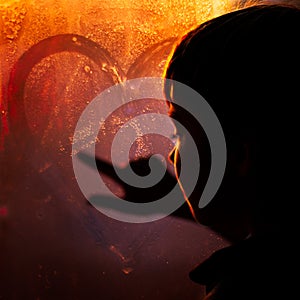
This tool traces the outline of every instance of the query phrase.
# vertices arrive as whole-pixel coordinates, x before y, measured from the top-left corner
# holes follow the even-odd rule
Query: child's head
[[[239,238],[248,234],[255,229],[266,230],[280,226],[285,223],[284,214],[289,206],[293,191],[293,177],[291,173],[294,162],[297,139],[297,102],[300,98],[299,91],[300,49],[299,45],[300,29],[300,10],[291,7],[270,5],[259,5],[232,12],[208,21],[186,35],[175,50],[167,68],[166,77],[186,84],[202,95],[216,113],[224,131],[227,145],[227,165],[223,182],[215,198],[203,209],[198,209],[198,203],[209,173],[209,167],[210,151],[206,138],[192,121],[186,121],[186,116],[175,107],[174,112],[176,116],[184,118],[193,136],[198,136],[201,164],[201,171],[198,184],[190,199],[199,222],[208,225],[230,238]],[[182,145],[182,151],[188,151],[188,145]],[[176,94],[170,100],[176,102]],[[169,95],[168,86],[165,93]]]

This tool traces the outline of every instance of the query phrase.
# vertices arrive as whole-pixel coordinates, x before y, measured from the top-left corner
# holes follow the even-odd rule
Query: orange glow
[[[178,166],[178,161],[180,145],[180,140],[179,138],[176,142],[176,144],[173,151],[175,151],[174,156],[174,166],[176,178],[180,187],[181,190],[184,198],[188,205],[191,213],[196,222],[197,221],[195,213],[193,208],[185,192],[184,187],[183,187],[179,177],[177,166]]]
[[[8,135],[9,123],[7,89],[7,84],[13,67],[23,53],[39,42],[49,37],[64,34],[80,35],[97,43],[119,64],[110,66],[105,64],[99,67],[104,72],[112,73],[115,80],[120,83],[128,77],[163,76],[165,68],[179,39],[196,26],[212,18],[240,7],[239,1],[231,0],[154,0],[150,1],[146,0],[89,0],[85,1],[79,0],[72,0],[72,11],[68,0],[0,0],[0,87],[1,130],[0,137],[0,148],[3,143],[4,135]],[[51,78],[48,83],[44,80],[43,84],[47,87],[49,82],[65,82],[66,93],[71,90],[74,84],[78,85],[78,79],[76,75],[84,65],[85,73],[93,79],[95,72],[86,64],[84,57],[79,57],[74,64],[72,74],[56,74],[57,78]],[[60,58],[55,57],[50,59],[50,63],[55,65],[55,68],[64,67],[70,69],[69,65],[60,62]],[[40,74],[46,73],[45,64],[49,62],[42,61],[33,71]],[[156,49],[150,51],[148,57],[139,57],[154,45],[159,45]],[[49,127],[60,122],[56,120]],[[34,120],[34,115],[29,117]],[[149,56],[153,54],[155,59]],[[247,3],[255,4],[251,1]]]

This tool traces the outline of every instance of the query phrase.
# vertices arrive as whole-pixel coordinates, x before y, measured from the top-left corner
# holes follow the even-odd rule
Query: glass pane
[[[227,243],[205,228],[185,219],[172,216],[153,222],[141,224],[124,223],[107,217],[96,209],[86,200],[78,186],[72,166],[72,142],[76,124],[85,107],[101,92],[127,79],[149,76],[162,76],[168,58],[175,44],[184,33],[204,21],[231,9],[234,5],[228,0],[162,0],[131,0],[83,0],[0,0],[0,163],[0,266],[0,299],[92,299],[96,298],[115,299],[200,299],[203,295],[203,289],[189,281],[188,272],[215,250]],[[167,114],[168,110],[167,103],[148,100],[141,103],[132,103],[114,112],[99,132],[96,147],[97,156],[109,161],[111,141],[122,125],[136,115],[147,112]],[[131,159],[146,157],[154,153],[160,153],[166,157],[173,147],[173,143],[156,135],[142,137],[134,143],[129,154]],[[106,184],[117,194],[122,194],[122,189],[117,183],[104,176]],[[138,132],[141,124],[135,125]]]

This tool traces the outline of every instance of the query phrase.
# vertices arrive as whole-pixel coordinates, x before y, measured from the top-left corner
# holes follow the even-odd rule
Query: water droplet
[[[91,68],[90,67],[86,65],[84,68],[84,69],[86,73],[90,73],[91,72]]]
[[[52,164],[48,162],[47,162],[42,166],[40,167],[38,171],[39,173],[43,173],[48,169],[50,168]]]
[[[102,64],[102,69],[101,67],[102,71],[107,72],[108,72],[107,68],[107,64],[105,63]]]
[[[122,272],[127,275],[131,273],[133,270],[134,269],[130,267],[126,267],[122,269]]]
[[[25,17],[27,10],[26,12],[25,4],[20,5],[20,3],[16,2],[15,3],[11,3],[6,5],[0,5],[0,14],[2,17],[0,20],[0,24],[2,28],[1,33],[2,34],[10,41],[16,39],[18,36],[18,34],[22,27],[22,22]]]

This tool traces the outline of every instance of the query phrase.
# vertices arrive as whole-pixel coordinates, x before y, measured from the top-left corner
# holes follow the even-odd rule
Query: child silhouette
[[[202,95],[214,110],[223,128],[227,145],[227,164],[224,179],[216,195],[210,203],[202,209],[197,206],[209,173],[209,164],[203,164],[197,186],[188,200],[193,210],[193,214],[198,222],[208,226],[232,242],[232,246],[216,252],[190,274],[191,279],[207,287],[207,295],[205,299],[288,299],[293,292],[292,278],[289,268],[295,261],[293,240],[290,235],[293,227],[291,223],[296,183],[292,170],[296,167],[297,153],[295,142],[297,124],[296,103],[299,98],[297,84],[300,65],[300,48],[297,41],[300,35],[300,11],[292,6],[276,5],[257,5],[232,12],[208,21],[187,34],[175,49],[166,71],[166,77],[186,84]],[[180,107],[185,105],[176,100],[176,91],[166,84],[166,94],[170,102],[170,114],[188,125],[191,134],[198,137],[201,149],[202,161],[209,161],[209,147],[205,137],[193,121],[189,121]],[[189,146],[183,142],[179,153],[189,153]],[[184,133],[178,132],[181,139],[185,140]]]

